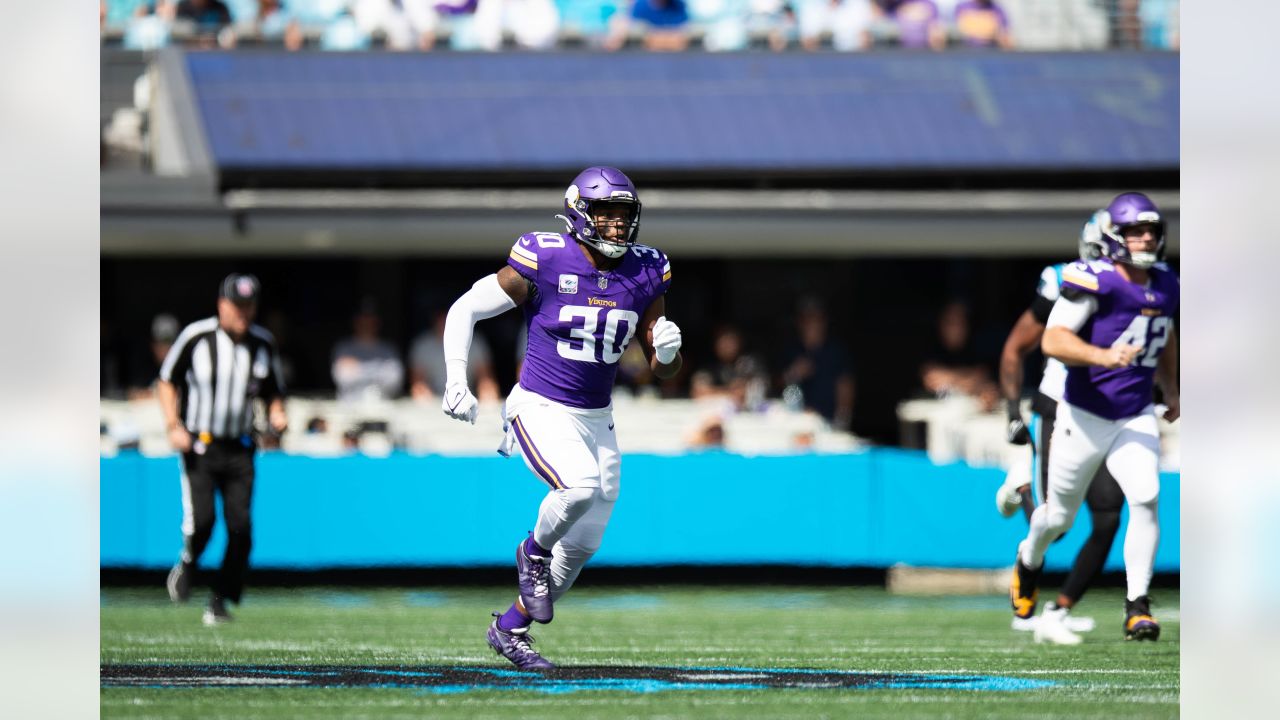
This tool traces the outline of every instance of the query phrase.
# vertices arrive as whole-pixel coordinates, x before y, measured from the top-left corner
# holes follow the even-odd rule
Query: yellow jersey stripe
[[[1085,288],[1093,290],[1098,290],[1098,285],[1097,278],[1090,274],[1079,271],[1069,267],[1063,269],[1063,280],[1068,281]]]
[[[510,254],[510,258],[534,270],[538,269],[537,261],[532,261],[513,252]]]
[[[668,270],[662,277],[662,281],[664,282],[669,281],[671,277],[671,274]]]

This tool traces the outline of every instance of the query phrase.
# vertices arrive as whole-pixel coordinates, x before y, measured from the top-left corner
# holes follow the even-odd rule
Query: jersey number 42
[[[1139,345],[1144,349],[1138,354],[1138,364],[1144,367],[1153,368],[1157,366],[1160,353],[1169,340],[1169,331],[1172,324],[1172,318],[1162,316],[1153,318],[1137,314],[1123,333],[1112,344],[1112,348],[1122,344]]]

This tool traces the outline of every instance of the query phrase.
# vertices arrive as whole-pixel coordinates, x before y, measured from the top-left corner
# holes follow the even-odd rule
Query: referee
[[[184,603],[189,598],[196,565],[210,538],[215,518],[214,490],[221,492],[228,540],[222,566],[212,585],[212,594],[202,620],[207,626],[231,621],[225,602],[239,603],[247,574],[251,543],[251,502],[255,472],[253,463],[256,446],[252,434],[255,397],[267,402],[269,427],[277,433],[285,431],[284,388],[277,351],[271,333],[253,323],[261,284],[253,275],[232,273],[222,281],[217,302],[217,315],[187,325],[175,340],[160,370],[158,393],[170,443],[181,454],[183,519],[182,530],[184,541],[179,561],[170,571],[166,584],[171,600]]]

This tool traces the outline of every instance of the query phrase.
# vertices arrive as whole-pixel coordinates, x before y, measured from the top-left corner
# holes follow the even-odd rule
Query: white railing
[[[982,412],[974,398],[956,395],[943,399],[923,399],[904,401],[898,405],[897,411],[900,423],[922,423],[925,448],[932,461],[939,463],[963,461],[971,465],[1007,467],[1028,460],[1030,449],[1026,446],[1010,445],[1006,439],[1007,420],[1003,411]],[[1168,424],[1161,418],[1159,422],[1161,446],[1161,470],[1177,470],[1180,466],[1179,423]],[[1029,404],[1024,402],[1023,415],[1027,420],[1031,417]]]
[[[370,455],[382,455],[398,449],[417,454],[485,455],[495,453],[503,437],[499,403],[483,403],[475,426],[450,419],[441,412],[437,402],[423,403],[407,400],[352,403],[298,397],[288,400],[289,428],[279,441],[285,452],[318,456],[334,456],[358,451]],[[619,444],[624,453],[677,453],[717,446],[741,454],[772,454],[798,452],[840,452],[856,450],[865,444],[853,435],[832,430],[823,419],[813,413],[793,411],[776,402],[760,413],[727,412],[720,401],[664,400],[618,396],[614,402]],[[113,456],[121,447],[134,448],[147,455],[171,455],[160,408],[155,400],[127,401],[101,400],[101,453]],[[719,423],[724,442],[707,445],[708,427]],[[324,419],[324,429],[310,432],[306,429],[316,417]]]

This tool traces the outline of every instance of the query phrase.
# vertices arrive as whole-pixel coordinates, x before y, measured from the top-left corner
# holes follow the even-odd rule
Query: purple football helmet
[[[1156,205],[1145,195],[1136,191],[1119,194],[1098,218],[1107,247],[1106,255],[1116,261],[1125,263],[1141,268],[1148,268],[1163,259],[1165,243],[1165,222]],[[1157,249],[1153,252],[1130,252],[1122,234],[1125,228],[1144,224],[1154,225]]]
[[[594,166],[580,172],[566,191],[564,205],[566,214],[557,216],[565,221],[567,226],[566,232],[579,241],[590,246],[609,258],[620,258],[636,241],[639,230],[641,206],[635,186],[625,174],[616,168],[604,166]],[[627,214],[623,222],[625,230],[619,239],[608,241],[601,239],[594,220],[595,209],[598,203],[618,203],[627,206]]]

